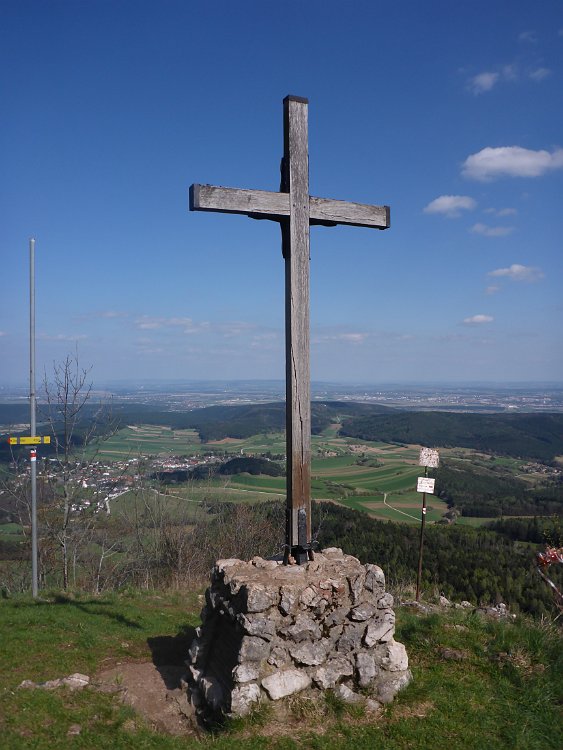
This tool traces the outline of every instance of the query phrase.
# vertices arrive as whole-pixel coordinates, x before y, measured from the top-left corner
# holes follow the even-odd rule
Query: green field
[[[422,473],[418,463],[419,447],[390,444],[338,437],[338,425],[332,425],[321,434],[312,436],[312,498],[319,500],[331,500],[382,519],[412,524],[420,524],[422,496],[415,491],[417,477]],[[197,432],[191,429],[179,430],[164,426],[131,425],[121,429],[114,435],[90,449],[90,456],[103,461],[115,461],[150,455],[194,456],[214,452],[223,452],[233,455],[251,455],[269,453],[276,456],[285,455],[285,437],[283,433],[258,434],[246,439],[227,439],[202,444]],[[203,502],[259,502],[285,498],[285,478],[241,474],[230,477],[223,477],[174,485],[160,495],[174,512],[186,514],[186,504],[194,507]],[[465,449],[455,448],[441,453],[464,463],[500,468],[517,473],[522,463],[510,458],[494,458]],[[447,510],[446,504],[438,498],[427,495],[427,523],[439,522]],[[125,493],[114,505],[124,513],[130,512],[137,501],[132,493]],[[459,517],[457,523],[474,526],[484,525],[490,518]],[[4,536],[17,534],[17,525],[0,527]]]
[[[101,460],[114,461],[135,458],[140,456],[164,454],[179,455],[189,455],[202,452],[203,448],[197,432],[193,430],[176,430],[163,426],[148,426],[130,426],[123,428],[107,439],[93,444],[87,452],[89,456],[95,456]]]

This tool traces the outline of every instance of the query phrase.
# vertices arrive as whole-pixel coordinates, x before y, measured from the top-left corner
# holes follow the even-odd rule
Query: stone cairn
[[[309,697],[331,688],[344,701],[364,703],[370,710],[389,702],[411,679],[406,651],[403,645],[394,641],[395,621],[392,595],[385,592],[384,572],[377,565],[361,563],[338,548],[327,548],[305,565],[284,566],[281,562],[255,557],[250,563],[235,559],[218,560],[213,569],[199,628],[189,650],[188,695],[199,719],[205,723],[217,722],[228,716],[244,716],[262,700],[274,701],[301,692]]]

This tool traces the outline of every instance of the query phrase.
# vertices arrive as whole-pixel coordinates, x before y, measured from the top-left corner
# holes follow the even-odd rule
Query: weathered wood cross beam
[[[286,419],[287,497],[285,563],[291,555],[300,565],[312,558],[311,539],[311,440],[309,282],[309,225],[333,226],[339,224],[385,229],[390,226],[389,207],[366,205],[309,196],[308,153],[308,99],[289,95],[284,100],[284,154],[282,159],[280,192],[238,189],[195,184],[190,187],[190,210],[243,214],[258,219],[268,219],[281,223],[282,251],[285,260],[286,380]]]

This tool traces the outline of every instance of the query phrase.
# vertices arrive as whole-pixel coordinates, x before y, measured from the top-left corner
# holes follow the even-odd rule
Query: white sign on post
[[[437,468],[439,464],[439,454],[437,450],[422,447],[420,451],[419,461],[419,465],[424,466],[431,468]]]
[[[431,494],[434,492],[435,482],[435,478],[422,477],[418,477],[417,482],[417,492],[423,492]]]

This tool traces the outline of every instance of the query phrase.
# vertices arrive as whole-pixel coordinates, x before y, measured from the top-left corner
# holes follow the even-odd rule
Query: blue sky
[[[385,232],[347,227],[311,229],[312,377],[317,380],[366,381],[562,381],[563,103],[563,6],[562,2],[397,0],[389,2],[248,1],[206,3],[174,0],[3,0],[0,6],[0,190],[1,220],[0,382],[25,382],[28,375],[28,237],[36,237],[38,370],[76,350],[96,383],[125,378],[283,378],[283,266],[278,225],[239,216],[188,212],[188,186],[194,182],[277,191],[282,143],[282,99],[289,93],[309,98],[310,188],[312,195],[391,206],[391,228]]]

